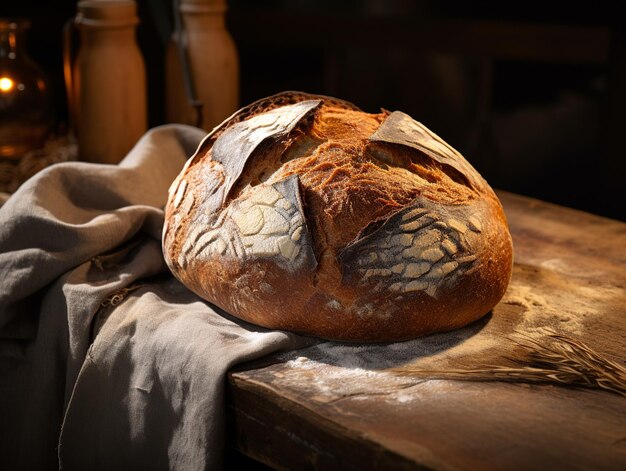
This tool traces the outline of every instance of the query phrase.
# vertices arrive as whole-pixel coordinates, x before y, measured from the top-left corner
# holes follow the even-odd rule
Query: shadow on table
[[[316,345],[280,355],[280,361],[287,361],[302,358],[321,363],[348,368],[358,368],[366,370],[382,370],[397,367],[421,359],[438,356],[443,358],[447,356],[447,351],[452,349],[471,340],[476,340],[476,336],[482,331],[492,318],[492,313],[490,312],[480,319],[463,328],[402,342],[378,344],[361,344],[324,341]]]

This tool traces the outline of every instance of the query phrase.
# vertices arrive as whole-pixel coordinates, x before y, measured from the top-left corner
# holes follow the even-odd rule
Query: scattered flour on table
[[[444,363],[457,357],[469,357],[480,358],[480,352],[497,345],[498,339],[480,332],[486,323],[478,322],[462,329],[397,343],[360,345],[331,342],[325,342],[299,351],[286,353],[279,357],[287,367],[276,380],[287,386],[291,383],[296,387],[305,384],[310,388],[315,399],[321,402],[330,402],[347,397],[354,399],[382,396],[385,400],[400,403],[409,403],[434,387],[441,389],[442,381],[421,379],[393,374],[389,369],[421,361],[429,362],[437,359]]]
[[[439,380],[430,380],[402,377],[386,372],[353,367],[348,368],[330,364],[300,356],[284,364],[293,370],[288,374],[283,374],[275,380],[286,386],[292,384],[299,388],[305,383],[310,389],[311,399],[324,403],[328,403],[347,398],[354,400],[366,400],[372,398],[383,399],[388,402],[406,404],[419,399],[424,395],[436,389],[440,389],[445,381]]]
[[[578,335],[584,334],[585,325],[594,321],[594,319],[605,314],[601,306],[605,305],[606,299],[614,299],[623,298],[626,306],[626,292],[623,288],[607,285],[582,285],[563,279],[555,274],[543,280],[545,285],[539,287],[524,283],[511,283],[502,303],[520,306],[525,308],[517,329],[528,334],[532,334],[546,327],[551,327],[569,334]]]
[[[397,367],[423,359],[447,358],[461,356],[476,355],[498,344],[498,338],[480,331],[486,326],[484,321],[480,321],[464,328],[445,333],[431,335],[407,341],[387,344],[370,344],[364,345],[333,342],[324,342],[306,349],[282,355],[280,360],[291,361],[290,366],[301,368],[305,366],[302,359],[294,363],[294,355],[298,355],[312,361],[316,361],[323,364],[371,372],[380,373],[387,369]]]

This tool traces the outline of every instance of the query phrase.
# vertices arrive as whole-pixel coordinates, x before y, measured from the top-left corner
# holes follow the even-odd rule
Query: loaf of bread
[[[512,244],[502,207],[489,185],[461,155],[423,125],[400,111],[368,114],[351,104],[334,98],[287,91],[244,107],[217,127],[207,136],[171,186],[163,235],[164,256],[174,275],[195,293],[234,316],[257,325],[336,340],[368,342],[397,341],[464,326],[486,314],[503,296],[512,272]]]

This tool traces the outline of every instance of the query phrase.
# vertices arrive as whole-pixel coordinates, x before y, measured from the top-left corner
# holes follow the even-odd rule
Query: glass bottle
[[[43,72],[28,55],[25,46],[25,32],[31,24],[26,20],[16,20],[0,19],[0,158],[18,159],[29,151],[42,145],[53,124],[53,110],[51,96],[47,80]]]

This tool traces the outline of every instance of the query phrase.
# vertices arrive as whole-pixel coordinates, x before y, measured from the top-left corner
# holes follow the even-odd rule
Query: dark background
[[[493,186],[626,221],[626,155],[622,144],[626,123],[622,110],[626,107],[626,44],[623,19],[611,2],[580,3],[576,2],[474,2],[387,0],[339,1],[274,0],[270,1],[230,0],[227,22],[239,51],[241,76],[240,91],[242,105],[282,90],[298,90],[337,96],[353,102],[366,111],[402,110],[425,124],[463,153]],[[75,12],[75,0],[40,1],[2,2],[0,17],[28,17],[32,22],[27,45],[31,57],[46,70],[55,92],[56,113],[59,124],[67,121],[61,58],[61,27]],[[139,0],[138,37],[148,72],[150,126],[164,123],[164,42],[169,35],[170,7],[168,0]]]

